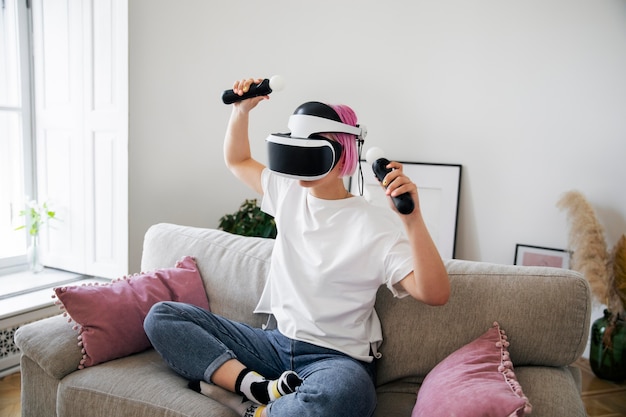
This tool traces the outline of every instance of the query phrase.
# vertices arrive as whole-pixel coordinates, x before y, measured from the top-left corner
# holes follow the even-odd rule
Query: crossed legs
[[[144,323],[144,328],[153,345],[172,369],[192,382],[194,389],[211,396],[223,392],[214,386],[222,387],[228,393],[240,392],[246,396],[254,396],[248,388],[236,385],[246,380],[258,383],[260,379],[272,384],[268,394],[276,392],[281,376],[285,383],[285,371],[295,371],[298,382],[286,383],[279,395],[270,396],[268,407],[253,407],[252,413],[242,414],[240,405],[237,410],[242,415],[275,417],[280,416],[326,416],[331,415],[354,416],[371,416],[375,407],[376,397],[370,364],[364,364],[335,351],[288,339],[276,331],[266,331],[228,320],[205,310],[185,304],[172,302],[165,302],[154,305]],[[234,394],[237,401],[241,405],[241,396]],[[256,398],[249,405],[256,405],[260,402]],[[251,370],[258,378],[247,375]]]

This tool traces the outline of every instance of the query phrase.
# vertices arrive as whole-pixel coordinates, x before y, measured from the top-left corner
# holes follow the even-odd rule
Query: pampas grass
[[[567,211],[567,217],[570,224],[568,244],[571,255],[571,268],[583,274],[589,283],[593,294],[600,303],[608,304],[609,298],[609,256],[602,226],[598,221],[594,210],[585,197],[579,191],[569,191],[563,195],[557,203],[559,209]]]
[[[589,283],[594,297],[601,303],[606,304],[614,319],[624,317],[626,308],[626,235],[623,235],[611,251],[608,250],[604,235],[604,231],[596,216],[594,209],[584,196],[579,191],[568,191],[557,201],[557,207],[562,210],[566,210],[570,228],[568,239],[568,245],[571,252],[571,268],[582,273]]]
[[[623,235],[614,247],[612,251],[608,251],[604,235],[604,231],[597,219],[593,208],[583,195],[577,191],[569,191],[563,195],[556,205],[562,210],[567,210],[567,215],[570,226],[568,241],[569,248],[572,252],[571,261],[571,267],[584,275],[590,285],[592,293],[598,301],[607,305],[607,311],[610,315],[609,324],[604,333],[602,339],[603,346],[609,350],[613,350],[613,334],[617,327],[617,321],[625,318],[626,300],[626,235]]]

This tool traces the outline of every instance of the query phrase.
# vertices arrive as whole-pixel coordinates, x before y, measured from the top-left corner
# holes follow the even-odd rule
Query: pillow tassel
[[[176,268],[180,268],[184,267],[184,263],[182,262],[186,259],[184,258],[176,262]],[[197,263],[195,258],[190,256],[188,258],[193,262],[196,267],[197,267]]]
[[[88,359],[88,355],[85,348],[82,334],[84,330],[81,326],[78,326],[79,335],[77,337],[78,342],[78,346],[82,349],[80,349],[82,355],[82,359],[81,359],[77,368],[80,370],[85,368],[85,363],[86,363]]]
[[[84,369],[85,368],[85,364],[87,359],[87,355],[83,355],[83,357],[79,363],[78,368],[80,370]]]
[[[507,349],[510,345],[508,341],[508,336],[506,336],[505,331],[500,328],[498,323],[494,322],[493,326],[499,331],[500,339],[495,346],[501,349],[501,356],[502,358],[501,363],[498,367],[498,371],[502,374],[504,378],[511,388],[513,392],[526,402],[523,410],[524,414],[530,414],[532,410],[532,407],[528,399],[524,394],[521,386],[517,380],[516,376],[513,370],[513,364],[510,359],[510,355]],[[517,410],[508,417],[514,417],[519,416]]]

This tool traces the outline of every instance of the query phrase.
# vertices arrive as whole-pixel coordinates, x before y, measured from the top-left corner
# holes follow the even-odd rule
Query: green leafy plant
[[[274,218],[261,210],[258,206],[256,199],[246,199],[237,212],[225,215],[219,220],[219,229],[239,235],[268,238],[275,238],[277,233],[276,224]]]
[[[29,234],[34,237],[38,236],[41,228],[44,225],[51,219],[56,218],[56,212],[51,210],[46,202],[39,204],[36,200],[27,201],[27,209],[20,211],[19,216],[24,217],[25,219],[25,224],[16,228],[15,230],[20,230],[28,228]]]

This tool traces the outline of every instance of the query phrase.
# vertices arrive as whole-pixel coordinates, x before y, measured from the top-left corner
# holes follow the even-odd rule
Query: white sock
[[[226,406],[234,411],[242,417],[260,417],[265,406],[256,404],[239,395],[226,390],[216,385],[207,383],[203,381],[190,381],[188,387]]]
[[[235,391],[258,404],[265,405],[283,396],[295,392],[296,388],[301,385],[302,381],[294,371],[285,371],[277,380],[268,380],[256,372],[247,368],[242,370],[237,379],[235,386]]]

